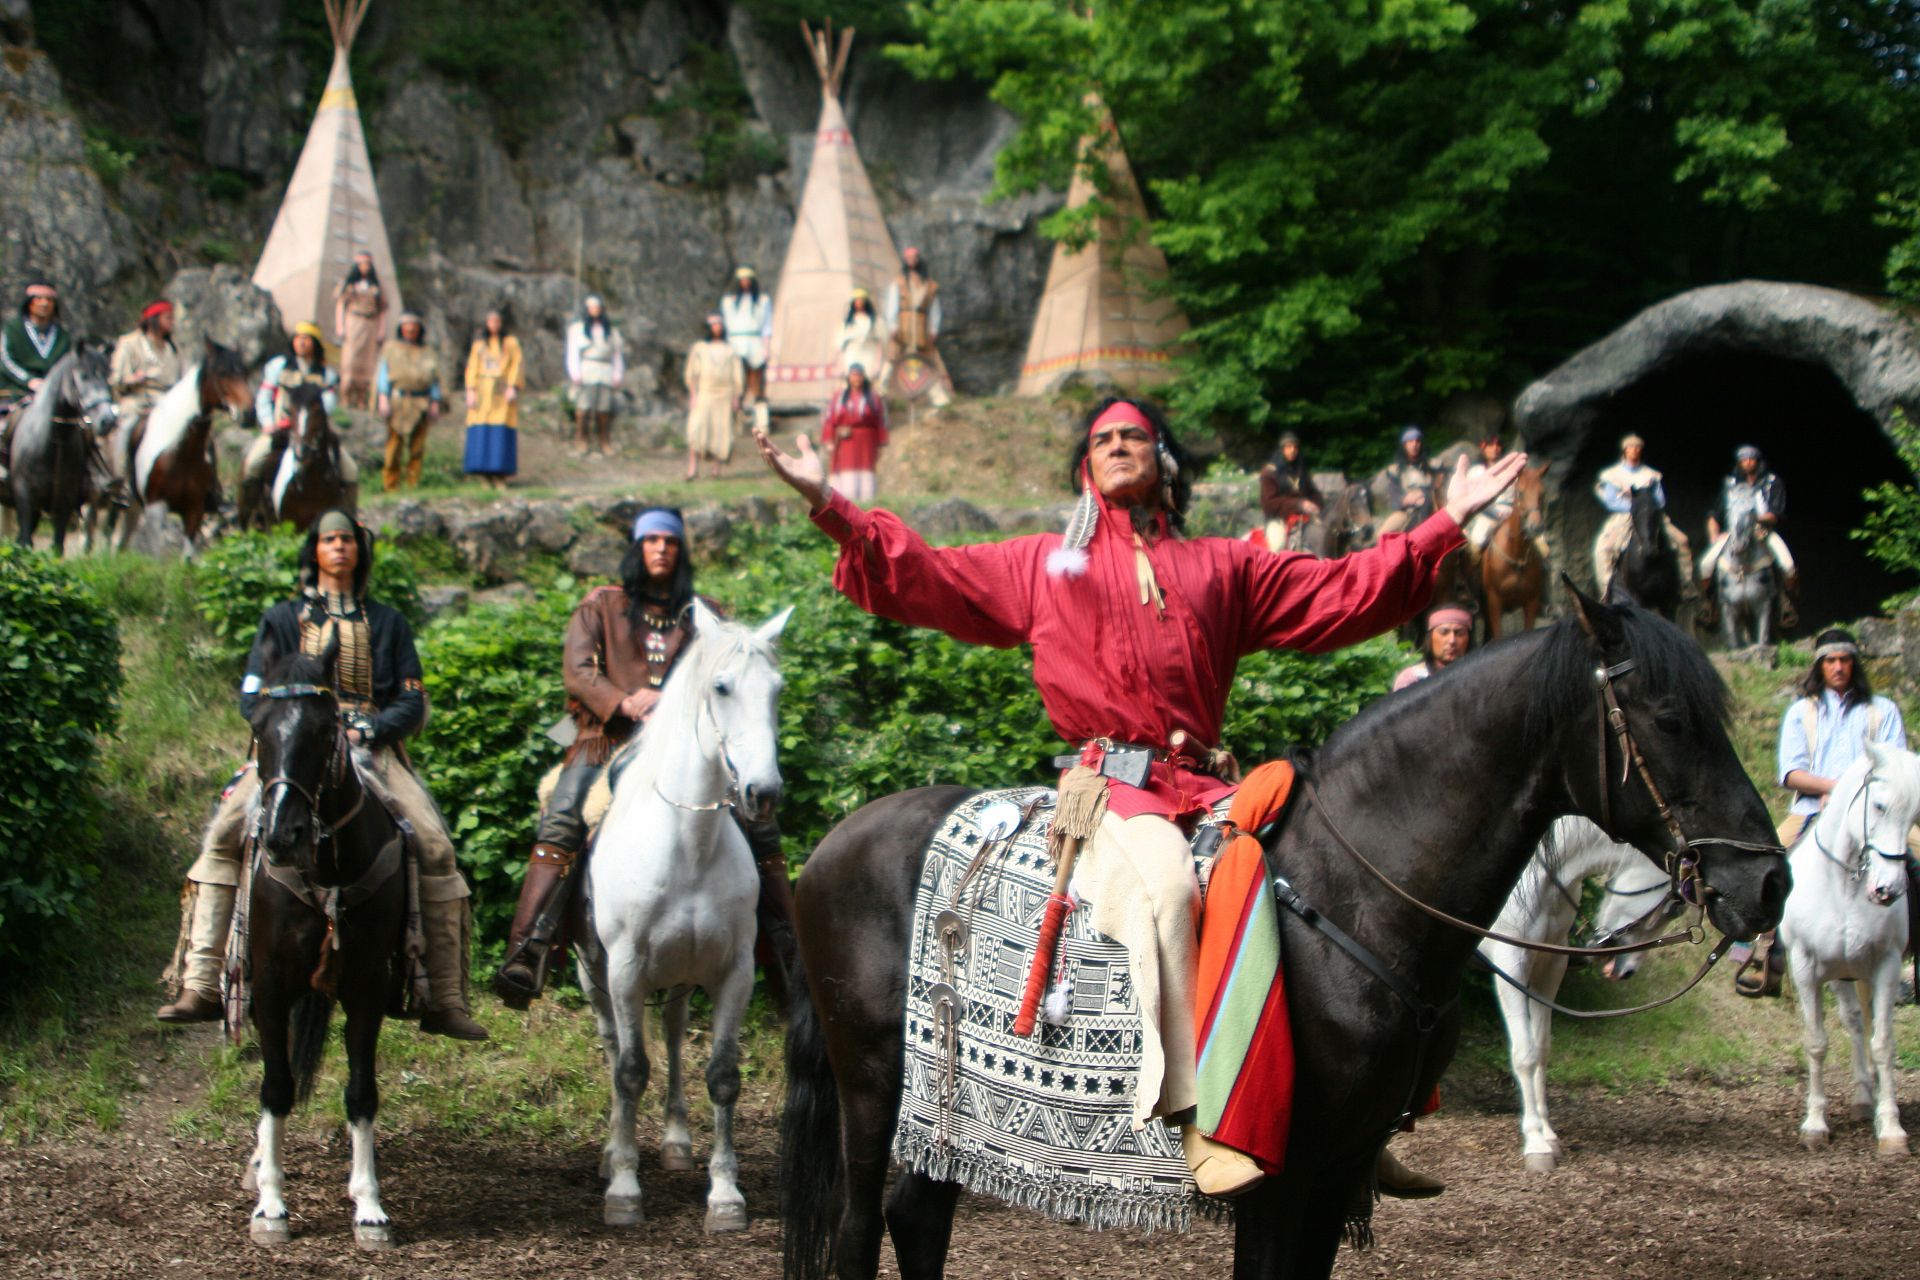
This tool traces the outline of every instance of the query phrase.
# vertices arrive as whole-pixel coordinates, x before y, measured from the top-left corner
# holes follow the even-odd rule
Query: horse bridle
[[[656,777],[654,784],[656,794],[672,806],[690,812],[707,812],[738,808],[739,788],[738,774],[728,751],[727,738],[711,708],[711,687],[702,692],[695,722],[696,745],[698,745],[700,732],[700,718],[703,713],[712,726],[719,758],[727,777],[727,785],[721,797],[711,802],[689,803],[677,800],[667,795]]]
[[[1854,799],[1862,805],[1862,835],[1860,853],[1856,862],[1844,861],[1829,850],[1821,839],[1817,822],[1811,824],[1811,838],[1817,850],[1830,862],[1847,874],[1856,884],[1864,878],[1870,865],[1870,857],[1877,856],[1889,861],[1905,863],[1907,855],[1904,849],[1897,852],[1889,852],[1877,846],[1872,838],[1870,792],[1873,775],[1870,769]]]
[[[260,809],[255,822],[255,837],[259,837],[266,818],[268,799],[275,788],[287,788],[307,801],[312,819],[310,846],[314,851],[357,816],[365,802],[366,788],[357,785],[355,798],[345,814],[331,822],[322,816],[323,800],[331,787],[338,786],[352,774],[348,767],[349,747],[343,724],[336,715],[334,743],[323,769],[320,782],[310,790],[283,772],[261,780]],[[314,697],[335,698],[335,692],[330,686],[292,682],[261,689],[259,696],[279,701]]]
[[[78,401],[79,416],[64,416],[50,410],[49,417],[52,423],[63,426],[77,426],[86,429],[92,429],[97,411],[103,406],[111,404],[113,398],[110,392],[103,390],[99,395]],[[60,393],[52,393],[54,397],[55,410],[61,402]]]

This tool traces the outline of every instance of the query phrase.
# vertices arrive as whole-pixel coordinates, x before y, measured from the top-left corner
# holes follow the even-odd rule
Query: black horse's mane
[[[1617,631],[1621,641],[1610,647],[1604,658],[1610,665],[1631,657],[1633,671],[1618,678],[1632,681],[1639,702],[1660,704],[1683,719],[1691,731],[1707,732],[1728,722],[1728,689],[1700,646],[1677,627],[1653,612],[1633,605],[1606,605],[1589,602],[1585,606],[1603,636]],[[1528,674],[1531,708],[1529,730],[1560,724],[1572,716],[1594,716],[1597,693],[1593,675],[1602,659],[1574,617],[1567,617],[1549,629],[1543,648],[1533,657]]]
[[[330,677],[329,665],[320,657],[299,650],[279,657],[270,664],[267,679],[267,685],[286,684],[304,684],[325,685]]]

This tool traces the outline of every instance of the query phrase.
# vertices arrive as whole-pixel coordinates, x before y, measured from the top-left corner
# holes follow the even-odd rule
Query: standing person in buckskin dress
[[[443,411],[438,354],[425,343],[424,320],[418,315],[409,311],[400,317],[394,338],[384,345],[376,373],[377,407],[388,428],[383,464],[383,491],[391,492],[403,484],[412,487],[419,485],[430,427]]]
[[[240,711],[248,719],[262,693],[269,657],[296,652],[319,654],[337,637],[334,689],[362,777],[391,813],[413,828],[430,995],[420,1030],[461,1040],[486,1040],[489,1034],[470,1017],[467,995],[470,924],[468,892],[444,819],[405,753],[404,744],[427,720],[427,700],[411,628],[402,614],[367,597],[374,539],[348,512],[328,510],[311,526],[299,554],[299,595],[269,608],[263,615],[240,688]],[[173,964],[162,980],[176,985],[178,997],[155,1015],[169,1024],[214,1021],[222,1017],[220,977],[249,828],[257,815],[261,783],[250,760],[227,786],[203,837],[201,855],[188,871],[180,938]]]
[[[385,333],[387,302],[370,252],[362,250],[354,252],[353,265],[335,292],[335,329],[340,338],[341,395],[350,409],[368,409],[374,392],[375,370]]]
[[[621,564],[621,584],[596,587],[579,603],[570,619],[563,646],[563,678],[576,733],[541,816],[511,929],[506,961],[494,978],[494,990],[508,1006],[523,1010],[542,992],[550,957],[561,943],[557,897],[577,883],[575,868],[588,842],[587,799],[615,752],[645,726],[661,696],[661,689],[692,633],[693,574],[680,513],[655,507],[637,516],[630,546]],[[735,811],[760,875],[760,956],[776,1008],[786,1008],[786,976],[791,954],[792,893],[777,822],[748,823]],[[555,926],[542,925],[543,911]]]
[[[567,327],[565,361],[576,418],[576,436],[570,451],[576,456],[605,457],[612,453],[611,428],[619,388],[625,376],[625,342],[598,295],[588,295],[582,305],[582,313]]]
[[[1092,886],[1090,924],[1126,947],[1143,1011],[1143,1107],[1183,1127],[1183,1148],[1199,1189],[1214,1196],[1242,1192],[1264,1176],[1256,1160],[1198,1131],[1190,1119],[1198,1103],[1195,1028],[1197,883],[1184,827],[1234,790],[1235,769],[1218,739],[1237,661],[1247,653],[1283,647],[1324,653],[1401,625],[1426,605],[1442,558],[1462,543],[1461,526],[1525,465],[1517,453],[1472,481],[1461,463],[1445,507],[1406,535],[1386,535],[1375,547],[1337,560],[1267,552],[1239,539],[1182,537],[1190,486],[1180,447],[1159,409],[1140,401],[1110,397],[1090,411],[1068,470],[1081,497],[1065,533],[934,549],[889,511],[861,509],[829,486],[811,440],[799,436],[799,457],[784,454],[762,430],[755,439],[773,470],[808,502],[815,525],[841,547],[834,585],[863,610],[906,624],[936,628],[963,642],[1032,649],[1035,682],[1054,729],[1082,750],[1147,749],[1151,762],[1138,786],[1103,777],[1106,814],[1079,859],[1075,883]],[[1404,1195],[1404,1173],[1382,1161],[1383,1189]]]
[[[723,296],[720,303],[726,337],[742,364],[745,381],[744,403],[750,406],[756,422],[764,424],[768,415],[765,384],[773,321],[773,298],[762,290],[753,267],[742,265],[735,270],[735,287]]]

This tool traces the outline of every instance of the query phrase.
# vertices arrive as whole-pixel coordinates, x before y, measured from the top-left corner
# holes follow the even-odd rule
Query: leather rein
[[[348,763],[350,755],[344,729],[336,716],[334,743],[318,784],[311,791],[283,772],[261,782],[261,809],[255,824],[264,823],[268,798],[275,788],[285,788],[306,799],[313,822],[310,846],[315,851],[357,816],[365,803],[366,787],[359,784]],[[322,816],[322,800],[331,788],[351,779],[355,781],[355,797],[347,812],[339,818],[329,821]],[[335,698],[334,690],[328,686],[311,684],[284,684],[262,689],[259,696],[279,700],[313,697]]]
[[[1607,957],[1645,952],[1685,942],[1705,941],[1706,902],[1710,891],[1693,850],[1702,845],[1719,844],[1763,854],[1783,854],[1781,845],[1708,837],[1688,839],[1640,752],[1613,686],[1614,680],[1635,670],[1632,658],[1616,664],[1596,666],[1594,675],[1599,711],[1599,801],[1602,827],[1611,826],[1607,739],[1610,728],[1622,756],[1621,785],[1635,772],[1646,788],[1673,843],[1662,859],[1669,876],[1668,894],[1643,920],[1676,899],[1694,909],[1695,917],[1685,930],[1640,943],[1585,947],[1534,941],[1503,934],[1448,914],[1414,896],[1377,867],[1348,838],[1319,799],[1313,780],[1303,774],[1300,780],[1305,798],[1340,848],[1399,899],[1441,923],[1476,936],[1530,951],[1568,956]],[[1489,962],[1487,968],[1531,999],[1563,1015],[1584,1019],[1610,1018],[1647,1011],[1675,1001],[1701,982],[1732,945],[1732,936],[1723,933],[1687,983],[1671,995],[1634,1007],[1596,1011],[1572,1010],[1542,996]],[[1314,927],[1328,933],[1328,923],[1302,901],[1282,877],[1274,877],[1283,902]],[[1387,983],[1422,1019],[1431,1016],[1431,1007],[1401,988],[1409,986],[1404,979]],[[1372,956],[1360,957],[1358,945],[1340,944],[1379,976],[1385,966]],[[1576,609],[1582,628],[1598,644],[1589,620]]]

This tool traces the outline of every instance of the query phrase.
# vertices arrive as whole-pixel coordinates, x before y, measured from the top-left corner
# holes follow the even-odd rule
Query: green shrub
[[[1893,572],[1911,580],[1920,577],[1920,485],[1920,428],[1916,428],[1904,411],[1896,410],[1887,427],[1899,457],[1916,479],[1901,485],[1886,481],[1862,493],[1868,508],[1861,527],[1852,531],[1850,537],[1866,543],[1867,554]],[[1883,607],[1892,612],[1914,596],[1913,586],[1884,603]]]
[[[99,736],[113,726],[115,697],[120,685],[120,646],[114,619],[93,594],[59,563],[7,543],[0,547],[0,773],[8,782],[0,791],[0,950],[29,955],[40,927],[76,915],[100,869],[93,842],[94,780]]]
[[[267,532],[251,531],[226,537],[215,543],[197,563],[195,578],[199,612],[212,631],[216,654],[223,660],[243,662],[253,642],[261,615],[273,604],[292,597],[297,587],[299,549],[305,535],[285,524]],[[398,610],[417,626],[421,620],[418,571],[407,550],[377,541],[369,590],[373,598]]]

